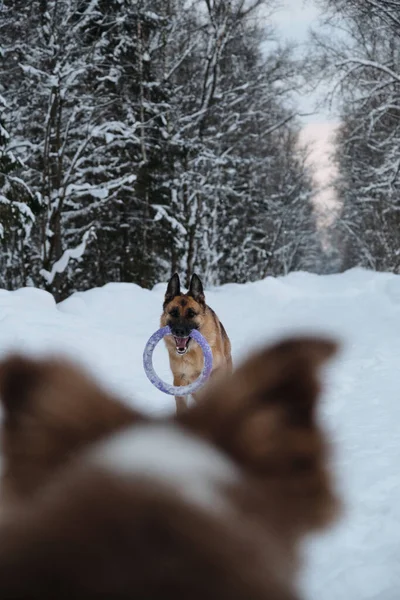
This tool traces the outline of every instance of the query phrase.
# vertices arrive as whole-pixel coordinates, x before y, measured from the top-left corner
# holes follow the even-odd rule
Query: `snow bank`
[[[207,300],[221,318],[231,338],[235,363],[256,346],[294,332],[319,332],[332,335],[343,343],[343,352],[326,373],[327,385],[320,415],[333,438],[336,449],[335,464],[338,483],[345,496],[346,513],[340,524],[330,533],[309,543],[309,563],[303,583],[307,597],[313,600],[398,600],[400,594],[400,276],[354,269],[341,275],[319,276],[303,273],[241,285],[229,284],[207,291]],[[0,289],[0,357],[13,349],[35,355],[62,353],[89,369],[102,383],[142,409],[154,413],[163,413],[174,408],[174,400],[151,387],[142,370],[142,350],[148,338],[158,327],[165,284],[159,284],[151,292],[132,284],[108,284],[102,288],[76,294],[58,305],[47,292],[29,288],[8,292]],[[155,366],[160,376],[171,382],[166,351],[161,343],[155,351]]]

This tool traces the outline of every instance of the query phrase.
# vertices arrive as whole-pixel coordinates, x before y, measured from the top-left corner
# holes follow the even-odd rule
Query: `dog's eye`
[[[179,316],[179,310],[178,308],[174,308],[170,311],[169,312],[170,316],[174,318],[178,318]]]
[[[192,309],[190,307],[187,311],[186,316],[189,318],[194,318],[196,316],[196,312]]]

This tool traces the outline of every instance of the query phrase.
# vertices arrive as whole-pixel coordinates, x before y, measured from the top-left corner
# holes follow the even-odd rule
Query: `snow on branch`
[[[44,269],[41,269],[40,273],[48,284],[52,284],[55,277],[57,273],[63,273],[68,266],[70,259],[78,260],[82,257],[86,249],[88,242],[94,238],[95,235],[93,227],[83,234],[82,242],[76,247],[72,249],[68,249],[64,251],[63,256],[54,263],[50,272]]]
[[[340,67],[348,65],[353,64],[359,67],[365,67],[373,69],[384,73],[388,75],[395,81],[400,83],[400,75],[388,67],[378,62],[359,58],[351,58],[344,60],[337,64],[338,67]]]
[[[154,218],[154,221],[158,221],[164,218],[172,227],[174,230],[184,236],[187,235],[187,231],[185,227],[175,218],[169,214],[165,207],[158,205],[153,205],[153,209],[157,212]]]

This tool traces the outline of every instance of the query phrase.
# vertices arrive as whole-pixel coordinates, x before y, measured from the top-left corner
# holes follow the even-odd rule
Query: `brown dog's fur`
[[[56,360],[49,360],[43,363],[36,363],[17,356],[6,361],[0,369],[1,396],[4,412],[3,428],[1,441],[4,454],[4,463],[0,496],[8,501],[25,496],[30,496],[47,481],[49,474],[53,477],[58,468],[62,467],[68,459],[84,447],[144,417],[138,415],[134,411],[102,391],[83,373],[70,364]]]
[[[0,393],[3,404],[4,499],[0,521],[0,597],[37,600],[99,598],[155,600],[296,600],[294,581],[300,540],[305,533],[329,524],[335,514],[337,505],[327,471],[326,442],[316,420],[316,403],[319,390],[318,368],[334,350],[334,344],[318,339],[289,340],[257,354],[230,376],[215,381],[205,393],[203,401],[175,418],[158,421],[146,418],[111,398],[73,367],[59,363],[12,358],[0,365]],[[205,476],[200,470],[188,473],[192,481],[183,489],[157,471],[134,470],[144,455],[128,455],[133,469],[111,468],[103,454],[118,433],[135,440],[148,434],[149,429],[180,438],[183,459],[199,444],[218,461],[234,471],[234,479],[213,481],[215,496],[200,505],[192,493],[193,478]],[[147,449],[152,466],[159,439],[154,434]],[[168,448],[159,447],[159,465],[168,460]],[[172,474],[179,470],[179,455]]]
[[[179,275],[175,273],[169,282],[165,296],[161,318],[161,327],[169,325],[174,333],[174,328],[182,327],[188,336],[191,329],[196,329],[204,336],[211,348],[213,356],[213,366],[211,375],[214,379],[216,374],[231,373],[232,369],[231,346],[229,338],[224,327],[216,314],[206,303],[202,284],[196,273],[192,276],[188,292],[183,294],[180,289]],[[178,355],[173,335],[164,338],[168,350],[170,365],[173,375],[173,386],[185,386],[195,381],[199,376],[203,367],[203,356],[201,348],[194,341],[189,342],[188,351],[183,355]],[[177,413],[183,413],[187,408],[186,396],[175,396]]]

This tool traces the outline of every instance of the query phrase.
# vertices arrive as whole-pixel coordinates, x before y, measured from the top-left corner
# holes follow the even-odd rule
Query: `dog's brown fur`
[[[183,324],[189,334],[190,328],[198,330],[205,338],[212,349],[213,359],[212,377],[232,372],[231,344],[225,329],[215,312],[206,303],[202,284],[196,273],[192,276],[188,292],[183,294],[180,289],[179,275],[175,274],[169,282],[165,296],[161,318],[161,327],[168,325],[173,329],[176,324]],[[173,335],[164,338],[168,351],[171,370],[173,374],[173,385],[178,386],[185,386],[195,381],[199,376],[203,367],[203,356],[201,348],[195,343],[191,342],[185,355],[179,355],[176,350],[176,346]],[[182,413],[187,409],[187,399],[183,396],[175,396],[177,412]]]
[[[318,367],[333,353],[334,345],[326,341],[307,339],[283,342],[252,357],[231,376],[215,381],[200,403],[172,419],[153,422],[119,403],[72,367],[51,361],[37,362],[19,358],[9,359],[0,366],[0,393],[4,408],[3,449],[5,467],[3,511],[0,520],[0,597],[38,600],[94,598],[157,600],[249,600],[296,600],[294,580],[300,538],[307,532],[325,526],[332,520],[337,506],[327,469],[326,443],[315,416],[318,391]],[[232,464],[238,475],[230,485],[222,482],[218,488],[226,510],[196,505],[161,478],[113,471],[89,457],[99,452],[92,445],[124,427],[134,436],[151,422],[172,430],[185,432],[189,439],[201,439]]]
[[[23,496],[30,496],[72,456],[79,452],[82,447],[101,439],[108,433],[112,433],[128,424],[145,418],[102,391],[83,373],[70,364],[57,360],[49,360],[43,363],[30,361],[17,356],[8,359],[0,368],[1,395],[4,411],[4,417],[1,441],[4,458],[4,463],[0,496],[10,501]]]

